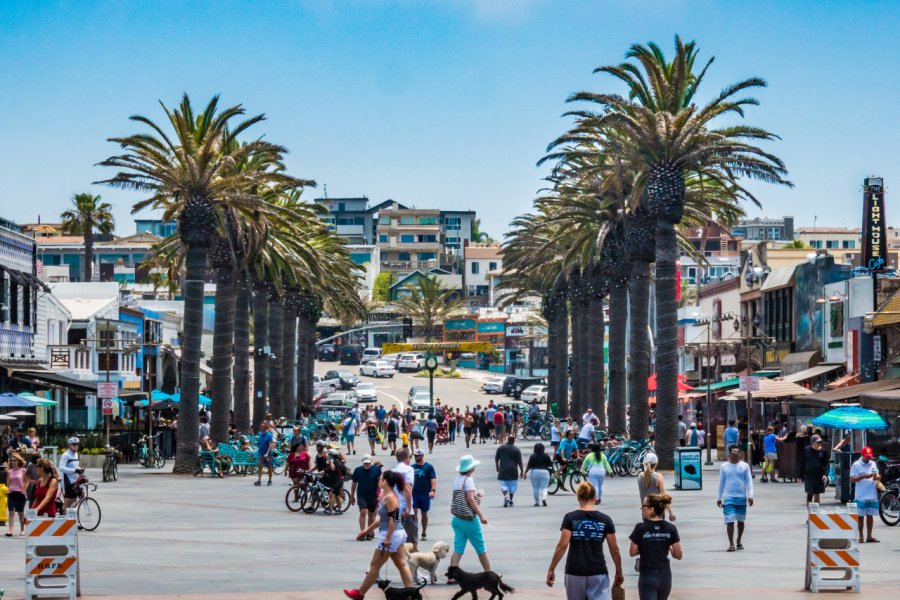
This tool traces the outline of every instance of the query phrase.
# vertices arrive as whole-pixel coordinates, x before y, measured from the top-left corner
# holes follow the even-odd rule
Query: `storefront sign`
[[[881,335],[874,335],[872,339],[873,341],[873,358],[874,362],[881,362],[883,359],[883,341]]]
[[[452,319],[450,320],[446,320],[444,324],[444,330],[468,330],[475,329],[475,321],[471,319]]]
[[[501,321],[497,321],[495,322],[479,322],[477,325],[477,331],[480,333],[504,333],[506,328],[505,323]]]
[[[532,334],[530,326],[512,325],[506,327],[506,337],[516,337],[527,336]]]
[[[862,261],[861,266],[871,271],[880,271],[887,268],[887,249],[886,226],[884,207],[884,192],[880,186],[871,186],[866,188],[864,195],[862,236]]]

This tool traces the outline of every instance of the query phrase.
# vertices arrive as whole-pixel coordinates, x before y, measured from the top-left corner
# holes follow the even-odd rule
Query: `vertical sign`
[[[886,229],[884,206],[884,193],[881,179],[869,178],[865,181],[862,234],[862,261],[861,266],[871,271],[881,271],[888,268]]]
[[[874,335],[872,339],[873,341],[873,361],[877,363],[883,361],[882,339],[882,335]]]

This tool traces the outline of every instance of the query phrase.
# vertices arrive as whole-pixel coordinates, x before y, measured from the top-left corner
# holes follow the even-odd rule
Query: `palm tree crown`
[[[80,235],[84,238],[85,250],[84,281],[91,281],[93,273],[93,235],[95,231],[105,234],[113,233],[115,226],[115,220],[112,214],[112,207],[109,203],[101,202],[100,196],[87,193],[77,193],[72,198],[73,208],[68,209],[61,214],[63,232],[72,235]]]

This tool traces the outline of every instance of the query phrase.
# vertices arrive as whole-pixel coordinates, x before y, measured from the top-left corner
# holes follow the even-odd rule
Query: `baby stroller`
[[[447,425],[442,423],[438,427],[436,437],[436,443],[440,445],[447,444],[449,441],[449,434],[448,430]]]

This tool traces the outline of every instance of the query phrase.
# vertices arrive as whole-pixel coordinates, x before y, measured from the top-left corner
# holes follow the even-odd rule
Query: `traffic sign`
[[[751,376],[740,376],[739,381],[739,391],[748,391],[750,392],[759,391],[759,377]]]
[[[105,416],[111,416],[113,413],[113,399],[109,398],[103,398],[102,403],[102,414]]]
[[[97,396],[102,399],[107,398],[111,399],[117,397],[118,393],[118,382],[97,382]]]

